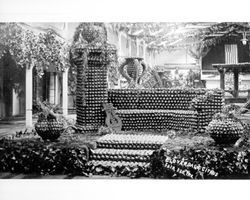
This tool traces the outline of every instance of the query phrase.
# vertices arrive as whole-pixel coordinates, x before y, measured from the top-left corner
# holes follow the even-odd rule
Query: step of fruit
[[[198,114],[196,111],[186,110],[144,110],[136,109],[134,110],[116,110],[117,115],[121,118],[122,122],[122,130],[126,131],[131,130],[136,130],[141,131],[146,130],[171,129],[182,130],[191,129],[189,128],[197,129],[197,122],[198,124],[197,118]]]
[[[219,110],[221,109],[223,99],[221,93],[217,93],[213,95],[214,97],[212,101],[204,103],[199,101],[199,99],[193,99],[200,95],[204,95],[207,90],[197,89],[185,89],[187,90],[177,89],[108,89],[108,102],[111,102],[118,110],[129,109],[156,109],[185,110],[190,110],[191,103],[198,108],[202,107],[203,108],[207,107]]]
[[[91,161],[87,164],[94,166],[112,167],[125,167],[123,166],[128,167],[146,167],[150,165],[150,163],[148,162],[135,162],[119,161]]]
[[[153,135],[147,134],[149,135],[141,134],[109,134],[100,138],[97,142],[97,148],[119,149],[152,149],[152,150],[160,148],[166,141],[168,138],[167,136],[157,135]]]
[[[123,161],[142,162],[149,162],[151,156],[153,152],[153,150],[141,150],[123,149],[96,149],[91,151],[90,158],[91,160],[116,161]]]

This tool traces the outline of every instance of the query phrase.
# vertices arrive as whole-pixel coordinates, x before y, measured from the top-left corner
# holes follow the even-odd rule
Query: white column
[[[150,66],[153,67],[153,50],[151,50],[149,51],[150,55],[149,53],[150,57]]]
[[[57,105],[59,102],[59,86],[58,75],[56,72],[55,77],[55,104]]]
[[[143,42],[143,58],[145,62],[146,60],[146,44],[144,40]]]
[[[19,114],[19,108],[20,110],[19,105],[19,100],[18,93],[16,93],[14,88],[13,87],[12,96],[12,109],[13,107],[12,111],[12,115],[15,116]]]
[[[133,56],[132,55],[132,38],[130,37],[128,38],[129,42],[129,57]]]
[[[199,60],[198,63],[199,61],[199,67],[201,71],[202,69],[202,58],[201,56]]]
[[[68,115],[68,67],[62,74],[62,83],[63,81],[62,86],[62,105],[63,115],[66,115],[64,116]]]
[[[156,64],[156,50],[154,50],[153,53],[153,66],[157,65]]]
[[[26,108],[25,106],[26,110],[26,119],[25,123],[27,128],[33,126],[32,121],[32,102],[33,98],[32,96],[33,88],[32,84],[33,82],[32,78],[33,79],[32,67],[28,68],[26,68],[26,81],[25,86],[26,84],[25,88],[26,87],[25,93],[26,97],[25,102]]]
[[[137,37],[136,40],[136,56],[139,57],[139,51],[140,45],[140,41]]]
[[[201,80],[203,76],[202,69],[202,57],[200,57],[197,62],[197,63],[199,66],[201,78]]]
[[[121,57],[122,55],[122,41],[121,36],[122,38],[122,34],[120,31],[118,34],[118,56]]]
[[[49,87],[49,101],[51,104],[55,104],[55,77],[54,72],[50,72],[50,76]]]

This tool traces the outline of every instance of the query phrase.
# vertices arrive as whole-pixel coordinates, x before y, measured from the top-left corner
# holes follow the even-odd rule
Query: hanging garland
[[[64,71],[68,66],[69,61],[68,58],[69,47],[67,43],[63,39],[59,39],[54,31],[50,30],[44,33],[36,34],[32,31],[25,28],[17,23],[2,23],[0,26],[0,42],[3,47],[0,51],[0,58],[2,58],[8,51],[19,67],[24,68],[34,66],[39,76],[42,76],[44,72],[44,69],[47,69],[52,66],[55,66],[58,71]]]
[[[63,71],[67,68],[69,67],[69,54],[70,46],[61,38],[56,37],[56,33],[52,30],[50,30],[44,34],[39,34],[38,43],[38,45],[40,48],[39,56],[37,56],[37,61],[38,61],[35,66],[36,66],[37,70],[42,69],[45,67],[47,69],[53,66],[55,67],[57,71]]]

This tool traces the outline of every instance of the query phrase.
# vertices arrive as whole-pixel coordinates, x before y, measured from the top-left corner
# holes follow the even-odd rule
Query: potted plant
[[[58,107],[47,104],[48,103],[37,102],[37,106],[36,106],[39,112],[38,113],[38,119],[36,124],[35,125],[35,129],[37,133],[43,140],[47,140],[54,141],[58,139],[63,132],[64,130],[64,124],[62,120],[62,116],[55,112],[58,112]]]

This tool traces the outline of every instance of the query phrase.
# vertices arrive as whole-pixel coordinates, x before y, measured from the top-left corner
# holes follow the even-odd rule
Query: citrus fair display
[[[97,142],[97,147],[100,148],[111,148],[118,149],[116,148],[123,149],[156,149],[160,148],[162,144],[166,141],[168,137],[166,136],[156,135],[134,134],[109,134],[100,138]]]
[[[165,143],[168,138],[167,136],[160,135],[132,133],[128,134],[123,133],[121,134],[115,134],[114,133],[103,136],[97,140],[97,149],[91,151],[90,158],[91,159],[90,164],[95,167],[120,167],[124,166],[132,168],[137,167],[149,167],[150,158],[154,151],[154,150],[158,149]]]
[[[196,130],[197,128],[197,117],[198,113],[196,111],[186,110],[118,110],[116,112],[121,119],[123,124],[122,130],[135,130],[139,131],[148,130],[165,130],[163,129],[172,130],[183,130],[192,129]]]
[[[58,118],[58,114],[55,114],[53,106],[50,106],[45,103],[39,102],[37,102],[38,115],[38,119],[36,123],[35,124],[35,129],[38,135],[44,140],[49,140],[53,141],[59,138],[62,133],[63,133],[64,129],[64,125],[63,121]]]
[[[157,178],[184,179],[238,179],[240,178],[249,179],[248,159],[250,151],[246,148],[242,149],[215,148],[211,146],[203,147],[194,147],[182,147],[174,150],[174,149],[163,148],[155,151],[152,156],[151,163],[151,170],[153,177]]]
[[[216,90],[212,91],[209,91],[204,94],[205,95],[200,95],[193,99],[192,98],[191,107],[198,112],[198,128],[200,132],[205,132],[206,127],[212,119],[215,113],[221,112],[222,109],[225,104],[223,96],[223,92],[220,90]]]
[[[107,68],[109,60],[109,54],[115,54],[116,52],[115,48],[110,45],[104,45],[100,46],[88,46],[87,51],[88,52],[87,59],[87,64],[79,63],[77,66],[77,93],[76,100],[77,122],[77,128],[87,131],[97,131],[99,127],[105,124],[105,114],[102,107],[103,103],[107,103],[108,96],[107,89],[108,85],[107,80]]]
[[[221,144],[234,144],[243,134],[244,129],[241,123],[228,115],[221,113],[217,113],[214,117],[212,121],[211,121],[206,129],[206,132],[214,139],[216,143]]]
[[[97,149],[93,151],[92,159],[98,160],[115,161],[123,161],[146,162],[150,160],[150,156],[153,152],[153,150],[143,150],[125,149]]]
[[[223,92],[220,90],[192,89],[113,89],[108,91],[108,102],[112,103],[117,110],[116,111],[117,115],[121,118],[123,125],[122,130],[138,130],[136,131],[145,130],[155,130],[170,129],[181,130],[192,129],[204,132],[205,128],[212,119],[213,114],[220,111],[224,103],[223,96]]]
[[[59,138],[62,133],[64,129],[64,125],[63,122],[59,122],[56,120],[47,120],[45,121],[38,121],[35,125],[35,129],[37,133],[43,140],[48,140],[46,139],[52,140],[52,141],[57,139],[58,138]]]

